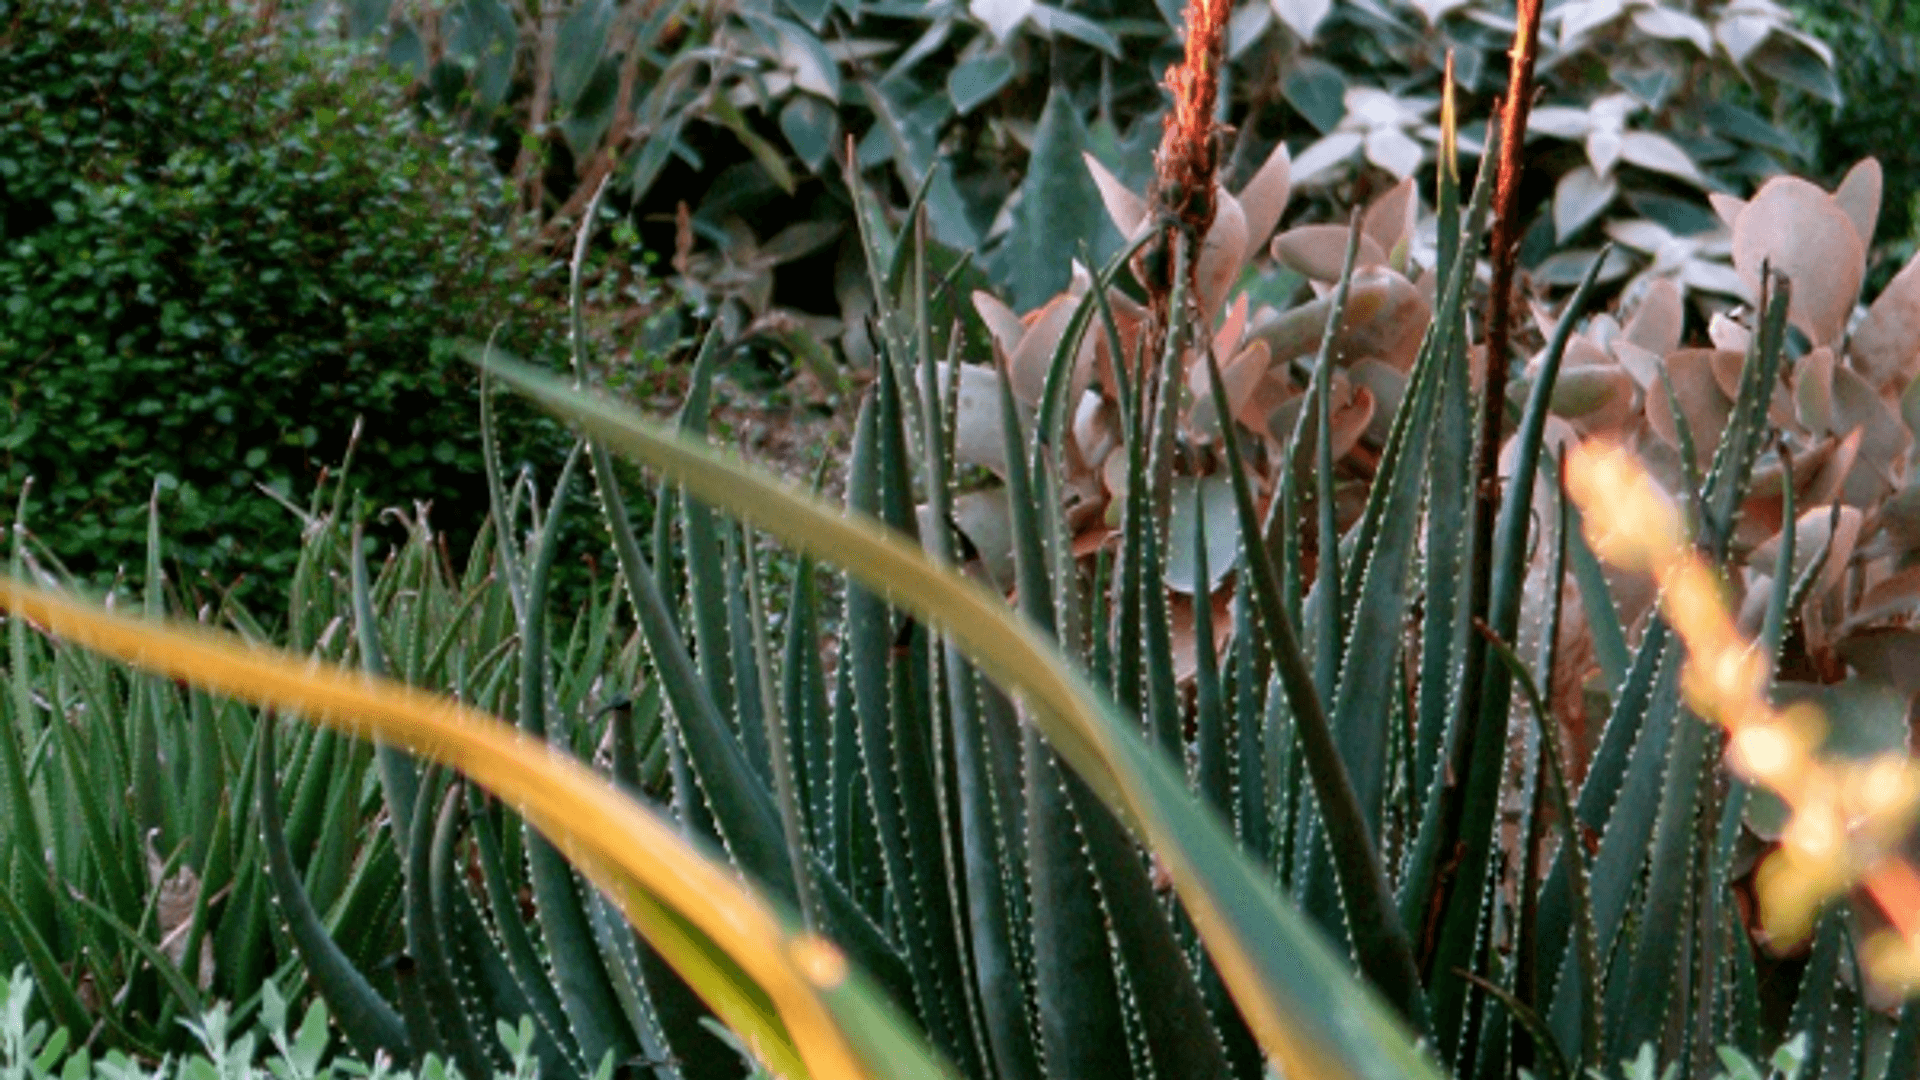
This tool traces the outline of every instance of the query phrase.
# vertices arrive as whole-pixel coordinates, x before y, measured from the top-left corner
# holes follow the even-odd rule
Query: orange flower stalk
[[[1727,731],[1726,763],[1744,779],[1773,791],[1792,812],[1778,848],[1760,865],[1756,877],[1763,927],[1776,942],[1797,941],[1809,932],[1819,905],[1858,885],[1893,927],[1869,941],[1861,957],[1883,985],[1901,989],[1920,987],[1920,874],[1899,856],[1897,847],[1920,803],[1920,766],[1898,753],[1859,763],[1826,759],[1817,754],[1826,722],[1817,709],[1803,705],[1777,710],[1768,698],[1769,664],[1738,631],[1722,595],[1720,578],[1687,541],[1679,512],[1629,452],[1616,446],[1588,443],[1575,450],[1568,463],[1569,492],[1582,511],[1595,552],[1620,569],[1650,573],[1660,585],[1662,611],[1688,651],[1681,687],[1689,708]]]
[[[1219,69],[1224,57],[1224,35],[1230,8],[1228,0],[1189,0],[1184,14],[1187,30],[1183,60],[1167,71],[1166,84],[1173,97],[1156,163],[1156,205],[1187,235],[1196,239],[1205,236],[1214,214],[1213,185],[1218,160],[1213,119],[1218,93]]]

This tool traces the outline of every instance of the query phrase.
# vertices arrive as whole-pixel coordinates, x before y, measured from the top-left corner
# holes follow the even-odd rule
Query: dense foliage
[[[1836,73],[1845,97],[1837,108],[1809,102],[1799,113],[1800,126],[1813,137],[1819,170],[1834,180],[1854,161],[1871,153],[1886,167],[1885,209],[1880,226],[1886,254],[1869,273],[1869,286],[1881,286],[1920,245],[1920,142],[1889,135],[1906,130],[1911,121],[1914,88],[1920,85],[1920,6],[1895,0],[1811,0],[1801,5],[1810,26],[1835,48]]]
[[[10,504],[33,476],[34,527],[59,557],[95,576],[139,557],[148,491],[158,486],[180,562],[225,582],[245,573],[284,576],[297,550],[298,519],[258,489],[303,502],[323,463],[339,461],[357,417],[364,417],[360,472],[376,505],[431,495],[448,521],[474,522],[483,503],[471,370],[450,358],[442,338],[483,336],[503,323],[516,343],[538,352],[557,323],[542,298],[539,266],[515,244],[496,176],[463,139],[411,108],[382,70],[339,50],[262,34],[255,16],[218,0],[180,0],[132,5],[26,0],[0,4],[0,211],[0,307],[0,487]]]
[[[1145,187],[1167,97],[1161,82],[1183,41],[1179,0],[945,0],[748,0],[712,5],[611,0],[430,0],[418,4],[365,0],[329,24],[382,46],[417,89],[495,137],[496,159],[515,173],[524,206],[564,233],[601,180],[612,179],[611,203],[630,213],[691,307],[720,321],[733,340],[760,339],[798,356],[816,348],[796,328],[809,331],[861,366],[874,355],[866,319],[874,309],[839,168],[849,145],[866,175],[889,177],[880,197],[897,207],[924,184],[932,234],[945,251],[976,254],[964,285],[990,285],[1024,314],[1064,287],[1079,244],[1101,261],[1117,246],[1080,159],[1094,153],[1130,188]],[[1527,265],[1553,286],[1569,288],[1605,239],[1625,243],[1604,281],[1649,267],[1680,273],[1667,247],[1713,229],[1707,192],[1747,190],[1775,171],[1805,171],[1808,147],[1788,132],[1790,117],[1829,109],[1841,99],[1827,47],[1774,2],[1573,0],[1549,11],[1539,73],[1544,113],[1535,125],[1525,215]],[[1298,219],[1323,221],[1393,181],[1418,174],[1428,199],[1442,68],[1454,56],[1466,144],[1475,144],[1504,77],[1512,6],[1484,0],[1243,0],[1232,4],[1219,109],[1228,181],[1238,184],[1281,142],[1300,158]]]

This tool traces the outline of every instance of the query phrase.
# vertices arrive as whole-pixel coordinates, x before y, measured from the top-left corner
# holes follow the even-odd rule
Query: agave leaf
[[[940,827],[932,749],[934,718],[911,703],[916,690],[926,685],[919,648],[897,649],[896,644],[919,632],[909,623],[896,621],[882,593],[858,586],[849,588],[846,601],[848,652],[860,744],[893,908],[888,924],[899,928],[919,1012],[935,1043],[956,1060],[966,1062],[975,1042],[962,984],[953,906]],[[849,502],[853,512],[879,516],[901,528],[911,528],[902,401],[890,367],[882,367],[878,392],[862,410],[850,473]]]
[[[997,786],[991,763],[995,750],[986,726],[996,718],[987,716],[977,677],[959,650],[944,641],[941,656],[953,765],[957,774],[959,847],[966,906],[964,926],[971,949],[969,954],[986,1052],[995,1074],[1008,1080],[1039,1080],[1040,1068],[1030,1023],[1029,994],[1015,937],[1017,902],[1008,894],[1015,853],[1004,823],[1008,813],[1006,793]],[[923,431],[923,455],[934,522],[951,519],[960,524],[952,495],[948,435],[942,426],[929,424]],[[942,413],[937,370],[930,353],[922,357],[921,394],[925,415]],[[940,563],[953,562],[953,539],[948,529],[936,527],[923,532],[929,553]],[[790,668],[803,662],[816,663],[817,651],[802,640],[799,648],[809,659],[790,658]],[[953,451],[957,453],[963,401],[954,401],[955,425]],[[1016,434],[1010,442],[996,421],[994,433],[1004,447],[1020,445]],[[963,373],[947,387],[954,398],[965,393]],[[1008,506],[1004,492],[984,494],[1005,512]],[[959,365],[950,349],[946,370],[955,374]],[[989,379],[986,368],[967,368]]]
[[[1465,851],[1448,894],[1434,958],[1434,1030],[1444,1046],[1452,1050],[1458,1023],[1466,1011],[1468,984],[1452,973],[1471,969],[1483,907],[1489,891],[1489,865],[1503,776],[1512,684],[1505,671],[1486,666],[1478,698],[1478,715],[1464,717],[1464,753],[1455,759],[1460,765],[1461,805],[1458,838]],[[1517,631],[1528,562],[1528,542],[1534,490],[1552,392],[1575,323],[1594,287],[1604,256],[1594,262],[1563,313],[1531,391],[1513,444],[1519,449],[1502,497],[1493,543],[1488,623],[1501,640],[1513,640]],[[1478,667],[1469,661],[1467,678]]]
[[[1910,999],[1901,1010],[1899,1020],[1888,1056],[1888,1070],[1882,1080],[1913,1080],[1920,1075],[1920,999]]]
[[[1372,991],[1355,985],[1338,960],[1236,847],[1219,821],[1196,805],[1179,774],[1138,736],[1029,625],[1011,616],[1000,598],[927,562],[915,547],[856,522],[762,475],[519,365],[495,367],[531,396],[633,456],[667,472],[723,509],[817,557],[836,562],[869,586],[889,588],[896,601],[949,634],[987,675],[1018,691],[1058,752],[1161,858],[1240,1007],[1266,1050],[1295,1076],[1434,1077],[1434,1068]]]
[[[1671,996],[1682,983],[1678,975],[1690,959],[1683,939],[1688,924],[1694,920],[1702,889],[1695,876],[1702,836],[1696,820],[1703,782],[1714,763],[1710,750],[1715,730],[1701,718],[1689,716],[1680,720],[1665,762],[1665,778],[1653,834],[1639,928],[1625,972],[1609,978],[1609,992],[1623,992],[1630,1006],[1606,1011],[1607,1058],[1615,1060],[1645,1042],[1658,1038],[1666,1024]]]
[[[456,786],[440,792],[445,770],[431,766],[421,780],[420,801],[407,839],[403,899],[409,954],[427,1017],[439,1044],[464,1073],[483,1075],[494,1066],[470,1020],[465,989],[455,984],[450,934],[455,924],[452,910],[436,908],[435,900],[448,894],[447,882],[433,882],[435,847],[443,842],[450,849],[454,835],[451,827],[442,828],[442,821],[451,822],[460,797]],[[451,861],[443,854],[439,860],[441,873],[452,874]],[[569,989],[566,972],[560,972],[564,990]],[[436,801],[442,804],[438,813],[429,813]],[[551,923],[543,925],[552,941]],[[557,968],[570,961],[556,959]],[[543,910],[550,898],[541,896]]]
[[[374,991],[325,930],[295,872],[282,825],[277,784],[273,766],[272,717],[264,717],[256,741],[256,795],[267,858],[277,902],[287,921],[290,934],[315,984],[345,1034],[360,1054],[371,1057],[376,1050],[385,1050],[397,1063],[411,1060],[407,1033],[398,1014]]]
[[[106,613],[9,578],[0,579],[0,606],[84,647],[170,678],[188,679],[210,691],[292,711],[342,730],[376,732],[424,756],[446,762],[509,801],[565,849],[591,881],[607,891],[635,924],[770,1067],[793,1076],[943,1075],[942,1067],[914,1043],[835,948],[816,938],[792,932],[783,916],[740,885],[734,874],[688,843],[677,826],[640,807],[580,763],[459,704],[411,689],[246,646],[197,627],[157,626]]]

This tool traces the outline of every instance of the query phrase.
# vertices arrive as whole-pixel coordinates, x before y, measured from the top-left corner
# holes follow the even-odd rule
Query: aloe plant
[[[968,368],[958,333],[936,338],[925,214],[888,226],[851,177],[874,294],[878,366],[848,465],[848,507],[834,507],[715,452],[701,437],[719,338],[704,345],[676,433],[583,388],[593,368],[576,333],[575,384],[481,353],[487,371],[578,426],[584,437],[543,500],[490,462],[497,588],[464,618],[494,627],[499,645],[480,656],[393,634],[396,612],[452,602],[445,586],[379,593],[352,545],[348,614],[364,676],[317,670],[184,630],[161,632],[5,582],[0,602],[70,640],[222,692],[378,735],[455,765],[504,800],[492,805],[383,746],[376,767],[407,936],[390,992],[328,934],[310,884],[287,872],[273,768],[255,772],[272,884],[319,989],[357,1045],[491,1068],[488,1018],[528,1012],[543,1061],[581,1072],[611,1059],[671,1075],[736,1075],[738,1056],[701,1021],[710,1010],[776,1072],[1031,1077],[1257,1076],[1268,1061],[1290,1076],[1575,1076],[1650,1052],[1704,1076],[1716,1045],[1753,1057],[1791,1032],[1813,1033],[1821,1075],[1911,1077],[1920,1010],[1889,1017],[1851,980],[1845,913],[1824,916],[1797,987],[1778,990],[1732,891],[1752,856],[1747,793],[1717,769],[1718,736],[1686,711],[1679,646],[1660,619],[1629,628],[1564,502],[1547,439],[1561,371],[1604,259],[1596,260],[1526,372],[1497,516],[1472,510],[1506,430],[1504,393],[1477,400],[1465,306],[1493,185],[1464,194],[1450,158],[1436,180],[1443,229],[1434,298],[1356,513],[1336,512],[1334,379],[1366,228],[1352,229],[1314,353],[1298,356],[1307,385],[1292,427],[1266,447],[1230,407],[1197,431],[1185,396],[1234,399],[1209,337],[1220,298],[1199,269],[1226,197],[1178,203],[1136,242],[1147,327],[1113,307],[1125,255],[1088,274],[1026,394],[1011,363]],[[583,688],[550,648],[548,585],[565,495],[586,463],[615,560],[619,601],[602,600],[573,637],[590,652],[635,627],[662,719],[657,779],[643,780],[638,733],[621,717],[609,735],[610,780],[535,747],[593,753]],[[1673,408],[1697,536],[1720,561],[1768,448],[1768,414],[1788,351],[1793,289],[1773,274],[1718,433]],[[1065,489],[1085,468],[1071,433],[1078,361],[1090,336],[1108,359],[1117,441],[1111,542],[1085,553]],[[998,407],[999,487],[1013,565],[1004,583],[961,541],[961,399],[982,386]],[[1563,745],[1562,626],[1574,593],[1606,680],[1597,745]],[[660,518],[645,540],[630,518],[615,454],[661,471]],[[805,556],[775,619],[758,530]],[[399,688],[433,663],[452,663],[460,707]],[[1761,646],[1774,656],[1797,610],[1794,589],[1772,591]],[[1193,631],[1177,635],[1169,577],[1185,577]],[[1783,537],[1772,580],[1807,572]],[[474,703],[514,717],[517,735],[477,714]],[[1224,513],[1208,509],[1207,475],[1225,489]],[[253,755],[276,758],[261,724]]]

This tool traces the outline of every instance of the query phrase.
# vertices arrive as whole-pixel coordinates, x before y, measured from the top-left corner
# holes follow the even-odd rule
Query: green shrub
[[[261,34],[254,17],[219,0],[177,0],[137,5],[26,0],[0,3],[0,213],[0,494],[15,499],[30,475],[41,536],[79,572],[98,577],[139,556],[148,493],[157,483],[178,557],[192,574],[283,576],[296,556],[298,520],[257,488],[286,496],[309,491],[323,463],[338,462],[357,417],[365,415],[359,470],[376,505],[431,494],[448,520],[477,522],[483,504],[473,376],[448,359],[440,338],[483,337],[499,322],[537,353],[560,323],[544,298],[539,262],[517,242],[498,180],[470,143],[417,112],[378,67],[334,46]],[[533,431],[522,422],[509,439],[525,446]]]
[[[1904,9],[1900,3],[1860,3],[1853,0],[1815,0],[1797,5],[1806,24],[1835,46],[1836,74],[1845,92],[1845,104],[1833,109],[1809,101],[1800,112],[1816,150],[1817,168],[1824,179],[1837,180],[1854,161],[1869,155],[1877,157],[1885,170],[1884,212],[1876,239],[1884,249],[1868,279],[1869,292],[1881,287],[1913,253],[1920,240],[1920,143],[1895,136],[1911,123],[1914,87],[1920,86],[1920,9]]]

